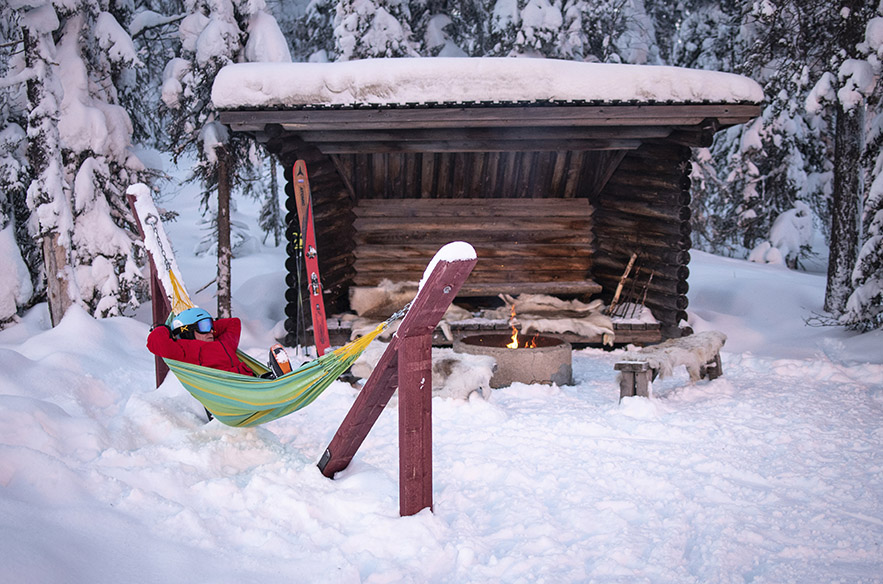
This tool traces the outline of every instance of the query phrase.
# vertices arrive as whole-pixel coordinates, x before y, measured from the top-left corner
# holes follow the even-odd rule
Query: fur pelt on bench
[[[661,377],[670,376],[676,366],[684,365],[689,373],[691,381],[697,381],[702,378],[702,371],[705,365],[714,359],[726,342],[726,335],[718,331],[706,331],[683,337],[670,339],[659,344],[646,347],[639,350],[626,352],[622,357],[621,361],[644,361]]]

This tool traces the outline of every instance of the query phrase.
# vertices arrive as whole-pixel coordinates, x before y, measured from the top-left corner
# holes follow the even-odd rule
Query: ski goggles
[[[209,317],[200,320],[195,323],[196,330],[200,333],[205,334],[210,333],[213,329],[213,319]]]

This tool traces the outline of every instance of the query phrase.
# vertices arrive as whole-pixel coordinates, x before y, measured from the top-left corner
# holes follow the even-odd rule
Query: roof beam
[[[524,127],[543,126],[587,127],[598,126],[643,126],[696,125],[709,118],[716,118],[726,125],[745,122],[760,114],[760,106],[756,104],[641,104],[632,105],[469,107],[314,109],[249,111],[220,111],[220,121],[240,131],[258,131],[271,124],[279,124],[287,131],[318,130],[372,130],[508,126],[514,123]]]
[[[643,143],[641,139],[611,139],[551,140],[477,140],[361,142],[357,141],[335,142],[316,142],[312,144],[324,154],[434,152],[477,152],[572,151],[623,150],[635,150]]]
[[[381,142],[402,141],[417,142],[440,141],[554,140],[643,139],[668,137],[676,128],[669,126],[655,126],[649,127],[639,126],[587,128],[583,127],[519,127],[515,125],[508,127],[486,128],[450,128],[403,130],[399,129],[379,130],[347,130],[298,131],[292,132],[306,142],[314,143],[335,142]]]

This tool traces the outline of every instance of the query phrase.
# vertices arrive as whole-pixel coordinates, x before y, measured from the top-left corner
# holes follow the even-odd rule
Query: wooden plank
[[[463,232],[474,231],[506,231],[527,232],[539,229],[557,231],[577,232],[590,226],[590,222],[584,219],[572,217],[537,217],[533,220],[526,217],[468,217],[464,216],[453,220],[431,220],[416,222],[412,217],[357,217],[354,222],[355,229],[360,232],[376,232],[412,230],[419,224],[419,230],[426,232],[442,231],[450,232],[453,225],[459,231]]]
[[[438,230],[432,233],[420,232],[407,232],[400,230],[391,229],[380,232],[363,233],[358,231],[354,236],[356,246],[369,243],[374,244],[398,246],[416,243],[445,243],[456,240],[464,240],[477,245],[496,242],[505,243],[515,243],[527,241],[542,244],[590,244],[595,237],[588,232],[575,231],[570,233],[565,230],[559,230],[552,232],[542,230],[532,231],[524,230],[520,231],[500,229],[489,231],[476,230],[468,232],[457,232]],[[391,258],[395,256],[392,250]]]
[[[523,127],[544,126],[587,126],[674,125],[693,126],[703,124],[706,118],[717,118],[732,123],[748,122],[760,114],[760,104],[619,104],[614,105],[567,105],[500,107],[379,108],[341,109],[238,111],[220,111],[220,122],[243,131],[253,131],[269,124],[280,124],[286,130],[329,130],[390,129],[403,127],[426,128],[512,126],[514,122]]]
[[[475,270],[492,272],[503,271],[510,271],[540,273],[551,271],[569,271],[588,270],[591,264],[590,259],[587,252],[584,256],[568,257],[514,257],[480,258]],[[422,271],[430,257],[400,258],[393,259],[389,257],[365,259],[357,255],[354,265],[358,272],[368,272],[372,271],[389,272],[392,260],[396,271]],[[536,266],[539,262],[543,266]]]
[[[297,135],[305,142],[314,144],[325,143],[368,142],[431,142],[474,141],[500,141],[498,140],[529,142],[540,140],[554,140],[558,141],[592,139],[656,139],[668,137],[675,129],[671,126],[648,126],[596,127],[590,128],[566,126],[562,127],[505,127],[483,128],[398,129],[297,131]]]
[[[436,154],[432,153],[422,153],[421,176],[421,185],[420,196],[425,198],[431,196],[435,191],[435,182]],[[367,203],[371,200],[364,199],[359,203]]]
[[[578,191],[579,181],[579,169],[583,167],[583,162],[586,157],[586,153],[582,152],[571,152],[571,162],[567,174],[563,196],[566,198],[574,198],[582,195],[584,196],[588,193],[581,193]]]
[[[358,217],[428,217],[451,216],[472,216],[479,212],[484,215],[493,216],[535,217],[539,214],[551,216],[584,217],[592,213],[592,208],[587,199],[525,199],[503,198],[491,199],[469,197],[458,199],[429,199],[410,198],[385,200],[369,199],[361,199],[352,210]]]
[[[504,140],[462,141],[380,142],[325,142],[316,144],[320,151],[326,154],[369,153],[387,153],[396,152],[414,153],[423,152],[480,153],[493,151],[502,152],[524,152],[526,145],[525,141]],[[638,148],[644,143],[637,139],[612,138],[606,139],[594,139],[588,138],[579,140],[531,140],[528,144],[531,151],[555,151],[563,149],[574,151],[584,151],[633,150]]]
[[[460,296],[467,297],[495,296],[502,293],[511,295],[526,294],[539,294],[556,295],[585,294],[589,295],[601,293],[602,288],[598,283],[590,279],[579,281],[545,282],[540,281],[530,282],[519,282],[515,283],[501,282],[490,283],[477,281],[472,278],[460,289]]]
[[[495,242],[491,244],[477,245],[473,244],[480,261],[484,259],[552,257],[570,257],[589,252],[590,248],[586,245],[568,245],[527,243],[519,242],[501,243]],[[440,246],[436,244],[420,243],[400,246],[395,249],[396,258],[407,259],[421,258],[429,261]],[[362,259],[372,259],[389,260],[391,250],[387,246],[366,244],[354,250],[355,257]],[[689,256],[678,255],[679,258],[689,258]],[[673,252],[672,253],[683,254],[688,252]],[[689,263],[688,260],[677,263]]]
[[[470,280],[470,286],[474,284],[483,284],[483,290],[498,290],[491,295],[508,290],[518,290],[522,293],[527,293],[529,289],[539,293],[554,294],[572,290],[579,292],[594,289],[594,286],[584,283],[590,280],[588,271],[558,272],[514,272],[505,274],[476,270]],[[357,272],[353,279],[353,284],[359,286],[377,286],[384,280],[390,279],[390,270],[382,272]],[[395,275],[396,282],[416,282],[421,278],[422,273],[415,271],[397,271]]]
[[[498,152],[490,152],[485,155],[488,157],[487,171],[485,175],[486,179],[483,190],[486,193],[491,197],[497,196],[498,185],[500,170],[500,162],[502,154]]]

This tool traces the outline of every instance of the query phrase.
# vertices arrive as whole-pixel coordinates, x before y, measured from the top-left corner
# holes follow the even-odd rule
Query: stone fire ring
[[[536,347],[511,349],[504,346],[510,341],[510,336],[505,334],[482,334],[463,337],[454,341],[453,347],[456,352],[479,355],[488,355],[494,357],[497,365],[493,376],[490,381],[491,388],[505,387],[515,382],[530,384],[540,383],[547,384],[568,385],[572,384],[572,348],[570,343],[554,337],[546,336],[536,336]]]

